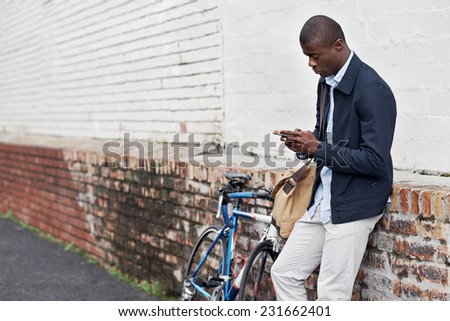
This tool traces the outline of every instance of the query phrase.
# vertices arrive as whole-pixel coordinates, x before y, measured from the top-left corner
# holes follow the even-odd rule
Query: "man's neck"
[[[340,62],[340,66],[338,70],[339,71],[345,64],[349,57],[351,53],[351,51],[347,46],[346,48],[342,50],[342,57]]]

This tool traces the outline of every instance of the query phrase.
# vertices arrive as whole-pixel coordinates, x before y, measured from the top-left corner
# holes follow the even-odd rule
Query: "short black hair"
[[[317,15],[312,17],[306,22],[301,30],[299,38],[301,44],[305,44],[314,41],[318,41],[320,45],[324,47],[328,47],[332,46],[337,39],[341,39],[345,41],[345,37],[341,27],[336,21],[326,16],[322,15]]]

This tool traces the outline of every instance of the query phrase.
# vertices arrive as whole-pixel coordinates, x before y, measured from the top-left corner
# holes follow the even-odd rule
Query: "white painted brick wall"
[[[317,14],[329,15],[338,21],[343,28],[350,46],[362,59],[376,69],[381,76],[389,83],[395,94],[398,105],[398,120],[393,149],[394,167],[401,169],[421,169],[450,173],[450,1],[400,0],[367,1],[363,0],[313,1],[221,0],[224,38],[224,73],[225,107],[224,140],[228,142],[237,141],[253,141],[261,143],[264,136],[273,129],[288,128],[311,129],[314,123],[315,94],[317,77],[309,68],[298,44],[298,35],[301,27],[308,18]]]
[[[393,151],[395,168],[450,172],[450,32],[450,0],[383,0],[377,1],[355,0],[283,0],[279,1],[265,0],[166,0],[132,1],[4,0],[0,4],[0,130],[33,134],[107,138],[122,138],[124,131],[130,131],[132,139],[169,140],[182,128],[198,133],[198,138],[207,141],[219,139],[226,143],[254,141],[260,143],[272,129],[285,128],[311,129],[313,125],[317,76],[312,73],[298,43],[298,33],[304,22],[313,14],[326,14],[334,18],[342,25],[350,47],[366,62],[376,69],[394,90],[398,104],[398,121]]]
[[[196,132],[198,139],[209,141],[219,139],[222,135],[223,112],[222,61],[222,39],[219,8],[216,0],[198,1],[180,0],[120,1],[65,1],[61,0],[37,1],[8,0],[0,2],[0,99],[0,129],[5,131],[47,135],[107,138],[123,138],[123,132],[130,132],[132,139],[172,140],[174,135],[184,128],[189,132]]]

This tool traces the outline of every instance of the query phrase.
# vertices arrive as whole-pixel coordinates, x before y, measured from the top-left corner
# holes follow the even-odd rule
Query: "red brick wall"
[[[99,255],[100,251],[95,245],[94,239],[87,227],[87,220],[85,211],[78,205],[77,195],[86,186],[74,179],[69,169],[70,164],[64,160],[62,150],[40,147],[29,147],[17,145],[0,144],[0,211],[4,212],[11,211],[21,220],[44,231],[49,233],[62,240],[75,245],[94,255]]]
[[[448,189],[435,187],[419,187],[403,184],[396,184],[393,189],[391,211],[384,216],[371,236],[365,258],[358,277],[359,284],[355,287],[356,291],[355,296],[370,300],[398,299],[407,300],[450,300],[449,278],[450,252],[448,247],[450,227],[450,194]]]
[[[226,168],[193,167],[182,162],[161,164],[153,162],[144,168],[138,168],[137,160],[129,159],[128,168],[109,168],[101,166],[101,160],[96,153],[9,144],[0,144],[0,212],[11,211],[22,220],[45,231],[66,242],[71,242],[99,259],[104,266],[116,266],[130,276],[140,280],[158,281],[166,286],[169,294],[178,294],[182,273],[195,239],[207,224],[219,224],[214,215],[217,204],[214,196],[217,189],[223,182],[222,175]],[[448,274],[450,263],[449,240],[450,190],[429,187],[424,188],[396,184],[392,196],[392,208],[380,222],[372,236],[355,286],[354,300],[449,300]],[[240,253],[247,254],[262,227],[249,224],[241,224],[242,233],[238,243]],[[254,186],[270,186],[276,177],[276,173],[254,169],[245,171],[252,176]],[[245,204],[248,208],[261,213],[270,213],[270,202],[259,201]],[[317,273],[310,278],[308,285],[310,298],[315,298]]]

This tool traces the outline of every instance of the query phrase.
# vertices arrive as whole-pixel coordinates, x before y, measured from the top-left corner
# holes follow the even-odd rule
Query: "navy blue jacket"
[[[334,90],[333,144],[326,144],[326,137],[323,137],[314,158],[318,164],[316,179],[313,189],[313,196],[320,180],[320,171],[324,165],[332,169],[331,196],[331,208],[332,222],[336,224],[354,221],[378,215],[382,213],[391,193],[393,181],[393,167],[390,153],[394,132],[396,116],[396,103],[392,91],[383,79],[370,67],[359,59],[355,53],[343,78]],[[318,138],[319,128],[319,98],[317,104],[317,121],[313,134]],[[329,106],[327,94],[323,119],[326,120]],[[318,97],[320,97],[321,83],[325,81],[321,77],[318,88]]]

